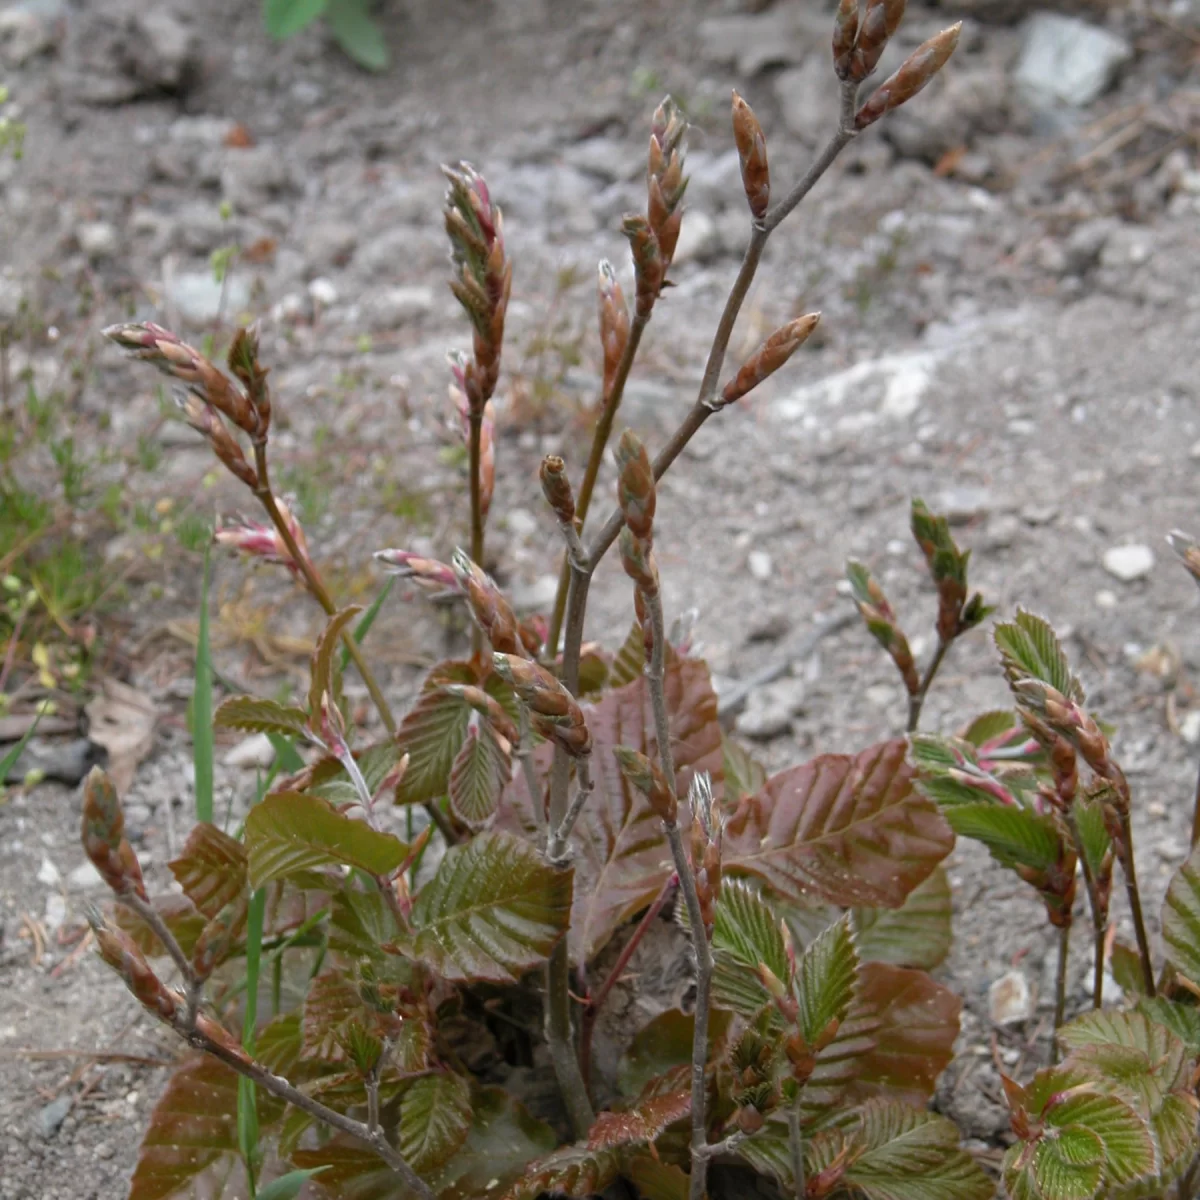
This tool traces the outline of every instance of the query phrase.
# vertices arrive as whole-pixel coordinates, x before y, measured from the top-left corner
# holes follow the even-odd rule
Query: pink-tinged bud
[[[603,352],[603,376],[602,393],[605,400],[610,395],[617,371],[628,342],[630,326],[627,308],[623,293],[611,263],[604,259],[599,265],[598,278],[599,321],[601,343]]]
[[[180,390],[175,393],[175,401],[188,424],[208,440],[218,460],[237,478],[252,490],[258,487],[257,473],[217,411],[195,393]]]
[[[832,43],[832,49],[835,72],[840,79],[846,80],[850,74],[855,41],[857,37],[860,0],[839,0],[835,21]]]
[[[472,615],[480,628],[486,635],[494,650],[506,654],[520,656],[524,654],[524,647],[520,640],[516,619],[512,609],[494,582],[462,549],[455,549],[452,559],[453,568],[460,589],[466,594]]]
[[[241,384],[257,419],[256,435],[265,437],[269,429],[272,407],[267,379],[268,371],[260,366],[258,357],[259,345],[257,328],[239,328],[227,353],[227,361],[230,369]]]
[[[513,687],[518,697],[531,713],[534,727],[539,734],[561,746],[574,758],[590,755],[592,747],[591,736],[581,709],[573,696],[552,674],[534,662],[497,652],[493,657],[494,670]]]
[[[635,535],[648,542],[652,539],[653,519],[656,507],[656,488],[652,465],[643,444],[632,431],[627,429],[622,433],[615,451],[615,457],[618,470],[618,499],[626,524]]]
[[[866,9],[858,31],[847,74],[842,77],[859,83],[865,80],[875,69],[889,41],[899,26],[905,10],[905,0],[867,0]]]
[[[899,69],[878,88],[858,111],[855,118],[855,127],[861,131],[920,92],[941,69],[949,59],[957,45],[961,30],[960,21],[924,43],[906,59]]]
[[[293,557],[285,539],[275,525],[240,520],[223,527],[214,534],[216,544],[274,563],[282,564],[297,578],[303,577],[302,567]],[[276,504],[304,562],[309,563],[307,543],[303,529],[284,501],[276,499]]]
[[[652,546],[645,540],[637,537],[629,527],[625,525],[620,532],[618,546],[623,569],[634,582],[639,592],[644,594],[647,599],[653,599],[659,593],[659,574]],[[643,619],[643,631],[651,630],[651,625]],[[647,650],[652,642],[652,635],[647,634]]]
[[[540,478],[545,499],[560,523],[564,525],[572,525],[575,517],[575,502],[572,489],[567,475],[564,460],[557,455],[548,455],[543,460],[540,470]]]
[[[644,320],[648,318],[664,282],[667,264],[659,240],[647,219],[639,214],[627,214],[623,221],[622,230],[630,243],[635,272],[636,296],[636,309],[638,316]]]
[[[729,404],[743,397],[783,366],[797,349],[807,341],[820,321],[821,313],[810,313],[792,321],[775,332],[753,353],[734,378],[727,383],[722,393],[722,404]]]
[[[616,746],[614,753],[621,771],[626,780],[644,796],[653,812],[668,825],[675,825],[679,808],[676,798],[660,768],[645,755],[629,747]]]
[[[172,1024],[182,1010],[182,1001],[178,994],[164,985],[157,977],[139,948],[128,934],[107,924],[94,908],[86,914],[93,931],[101,958],[117,972],[138,1001],[159,1019]]]
[[[733,91],[732,116],[735,141],[739,156],[743,186],[752,215],[759,221],[765,216],[769,207],[770,193],[769,171],[765,138],[760,124],[752,109],[738,93]]]
[[[519,730],[499,701],[481,688],[469,685],[446,685],[442,690],[459,697],[475,711],[484,716],[497,734],[514,746],[519,740]]]
[[[406,579],[410,579],[424,590],[439,594],[447,592],[456,593],[461,591],[454,569],[446,564],[401,549],[387,549],[375,552],[373,557],[384,565],[390,573]]]
[[[81,841],[86,854],[109,887],[118,896],[134,894],[144,900],[148,899],[139,863],[129,843],[125,838],[123,810],[111,779],[100,767],[94,767],[84,781],[82,810]]]

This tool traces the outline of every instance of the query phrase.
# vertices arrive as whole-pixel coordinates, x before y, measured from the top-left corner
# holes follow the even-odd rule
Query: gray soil
[[[254,3],[208,0],[161,6],[179,18],[138,24],[136,4],[34,0],[0,10],[0,72],[30,129],[24,161],[0,164],[0,317],[25,300],[56,333],[20,343],[10,366],[45,384],[76,363],[75,437],[91,450],[157,442],[164,456],[154,471],[100,468],[148,506],[170,497],[174,514],[249,509],[224,480],[205,490],[210,455],[175,422],[162,423],[156,381],[98,343],[97,328],[133,316],[179,324],[197,339],[212,326],[209,253],[230,242],[258,250],[234,269],[224,309],[259,313],[280,412],[276,472],[302,492],[310,543],[347,595],[371,594],[371,551],[397,545],[445,556],[464,537],[465,505],[447,421],[445,349],[466,344],[466,325],[446,287],[438,162],[464,156],[479,165],[503,209],[515,270],[489,559],[520,602],[544,607],[558,548],[535,481],[540,454],[562,450],[579,471],[581,414],[595,393],[594,269],[602,256],[626,264],[619,214],[639,206],[648,117],[664,90],[678,94],[692,118],[690,211],[673,289],[658,307],[628,392],[625,419],[657,446],[690,406],[713,326],[748,233],[726,111],[735,84],[763,118],[778,188],[796,178],[832,119],[824,7],[778,2],[758,16],[717,0],[449,0],[385,5],[394,65],[384,77],[363,76],[313,29],[281,47],[267,41]],[[821,308],[821,334],[749,401],[709,422],[660,489],[657,543],[669,616],[697,609],[696,637],[721,687],[786,661],[785,677],[752,694],[740,724],[770,768],[869,744],[903,725],[903,698],[887,661],[855,624],[796,654],[812,624],[849,604],[837,587],[847,555],[870,562],[927,654],[933,602],[905,527],[912,494],[952,510],[978,587],[1005,614],[1019,603],[1049,616],[1063,635],[1135,789],[1141,875],[1153,924],[1168,877],[1185,855],[1195,774],[1200,636],[1196,590],[1162,541],[1174,527],[1197,529],[1200,180],[1193,155],[1200,104],[1194,9],[1176,4],[1165,19],[1077,8],[1126,38],[1134,51],[1107,94],[1080,110],[1030,108],[1012,84],[1025,5],[972,5],[959,56],[911,110],[859,140],[773,241],[730,347],[737,360],[788,317]],[[0,1200],[123,1197],[145,1120],[177,1046],[146,1018],[91,952],[76,954],[85,904],[103,899],[77,845],[78,789],[47,782],[0,805]],[[996,1062],[1016,1072],[1045,1060],[1055,953],[1033,894],[965,844],[947,862],[957,900],[955,951],[938,975],[964,998],[962,1049],[937,1098],[985,1160],[995,1162],[1007,1126]],[[155,885],[192,819],[190,749],[183,720],[192,652],[176,634],[196,614],[198,559],[179,550],[152,558],[141,529],[122,532],[104,550],[129,599],[108,621],[113,664],[160,712],[156,739],[129,792],[129,825]],[[273,575],[218,561],[214,601],[238,632],[217,645],[224,677],[267,691],[304,664],[268,633],[312,636],[316,616]],[[420,661],[462,645],[440,612],[396,597],[371,638],[399,703],[417,687]],[[1005,698],[987,637],[979,633],[956,647],[927,705],[925,727],[948,729]],[[617,566],[601,569],[588,635],[615,646],[631,621],[630,595]],[[988,986],[1016,968],[1035,994],[1029,1019],[999,1028],[989,1014]],[[1126,582],[1105,571],[1105,551],[1130,543],[1153,548],[1153,569]],[[958,14],[914,3],[903,34],[909,46]],[[254,772],[220,766],[217,804],[244,805]],[[1086,1003],[1090,953],[1081,931],[1072,960],[1071,1007]]]

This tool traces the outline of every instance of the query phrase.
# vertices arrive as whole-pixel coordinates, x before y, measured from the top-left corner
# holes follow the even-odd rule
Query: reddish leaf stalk
[[[1054,1022],[1055,1035],[1064,1023],[1065,1014],[1069,944],[1071,925],[1069,921],[1060,926],[1056,980]],[[1057,1039],[1052,1042],[1052,1058],[1057,1058]]]
[[[672,875],[668,879],[630,937],[608,975],[594,994],[589,999],[582,1016],[580,1046],[580,1066],[585,1083],[590,1087],[591,1048],[595,1024],[605,1000],[616,983],[624,974],[630,960],[648,931],[659,917],[678,881],[676,876]]]
[[[1066,810],[1064,815],[1083,874],[1093,921],[1094,947],[1093,1008],[1098,1010],[1102,1007],[1105,946],[1107,927],[1107,914],[1100,897],[1095,876],[1087,857],[1073,806]]]
[[[472,406],[469,411],[469,469],[471,524],[471,559],[482,567],[484,559],[484,528],[481,451],[481,432],[483,412],[481,407]],[[479,654],[482,650],[482,632],[477,625],[472,625],[472,654]]]

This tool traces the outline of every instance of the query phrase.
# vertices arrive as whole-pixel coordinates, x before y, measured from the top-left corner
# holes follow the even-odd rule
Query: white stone
[[[517,537],[522,538],[528,538],[534,536],[539,530],[540,524],[537,518],[528,509],[519,508],[508,511],[506,518],[506,524],[509,531]]]
[[[864,362],[796,390],[776,402],[775,411],[784,422],[795,423],[796,435],[806,435],[809,427],[805,419],[816,420],[820,409],[844,407],[849,401],[875,407],[882,415],[899,419],[910,417],[917,411],[926,392],[933,381],[936,366],[941,356],[930,351],[915,351],[885,356]]]
[[[1200,709],[1195,709],[1190,711],[1185,715],[1180,723],[1180,734],[1184,741],[1191,745],[1200,744]]]
[[[760,582],[766,582],[771,578],[773,571],[773,562],[771,557],[767,552],[760,550],[754,550],[747,557],[747,567],[752,577]]]
[[[53,862],[48,857],[44,856],[36,876],[38,882],[51,887],[57,886],[61,881],[61,874]]]
[[[1127,40],[1107,30],[1069,16],[1040,11],[1029,19],[1026,27],[1024,43],[1014,72],[1015,83],[1023,98],[1036,108],[1052,110],[1064,104],[1079,107],[1086,106],[1102,94],[1113,81],[1119,68],[1132,57],[1133,51]]]
[[[323,307],[328,308],[337,302],[339,295],[337,290],[332,281],[324,277],[319,277],[312,280],[308,286],[308,293],[312,300]]]
[[[48,933],[55,933],[65,921],[67,909],[65,898],[60,892],[54,891],[47,896],[43,919],[43,923]]]
[[[430,312],[435,304],[435,296],[432,287],[419,285],[387,288],[364,302],[364,308],[371,328],[377,331],[391,330],[419,320]]]
[[[530,584],[515,587],[512,594],[512,604],[516,610],[526,612],[535,612],[548,610],[554,603],[557,595],[558,585],[558,575],[543,575]]]
[[[1155,555],[1148,545],[1137,543],[1131,543],[1107,549],[1103,557],[1103,566],[1108,573],[1122,582],[1131,582],[1145,577],[1150,574],[1155,564]]]
[[[891,684],[876,684],[865,688],[865,695],[868,701],[874,706],[882,709],[886,709],[896,703],[897,697],[897,691]]]
[[[268,768],[274,760],[275,750],[268,735],[264,733],[259,733],[246,738],[235,745],[225,754],[222,760],[224,765],[236,768]]]
[[[184,321],[195,326],[209,325],[220,315],[233,318],[250,304],[250,283],[235,270],[228,275],[223,284],[216,280],[211,271],[182,272],[171,279],[168,288],[169,300]]]
[[[991,983],[988,993],[989,1013],[994,1024],[1007,1025],[1028,1020],[1034,1012],[1034,996],[1028,979],[1022,971],[1012,970]]]
[[[691,210],[685,215],[672,261],[676,264],[682,264],[693,261],[706,261],[721,253],[721,239],[715,221],[705,213],[698,210]]]
[[[67,877],[68,884],[73,888],[81,890],[86,890],[104,886],[104,880],[94,865],[90,861],[86,861],[70,871]]]
[[[76,236],[80,249],[91,259],[96,260],[110,258],[116,254],[118,247],[118,237],[115,228],[107,222],[87,222],[79,226],[76,231]]]

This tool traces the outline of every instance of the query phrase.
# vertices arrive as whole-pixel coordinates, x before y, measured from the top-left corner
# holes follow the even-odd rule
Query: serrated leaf
[[[1049,622],[1033,613],[1019,609],[1013,621],[996,623],[993,636],[1001,655],[1010,684],[1023,678],[1040,680],[1054,688],[1069,700],[1082,703],[1084,699],[1083,687],[1071,671],[1069,662],[1056,634]]]
[[[652,903],[673,870],[660,821],[637,790],[627,783],[612,751],[623,744],[657,760],[657,750],[652,709],[644,678],[606,695],[597,705],[582,705],[593,739],[592,769],[594,788],[571,837],[576,881],[569,937],[572,961],[591,961],[626,920]],[[684,796],[696,772],[709,772],[716,795],[721,795],[723,768],[716,698],[706,665],[698,660],[676,659],[666,665],[664,685],[675,759],[677,794]],[[502,801],[497,825],[536,838],[538,823],[520,771]],[[552,750],[545,745],[534,755],[537,773],[546,777]]]
[[[1171,960],[1180,973],[1195,984],[1200,984],[1200,846],[1197,846],[1174,874],[1168,887],[1162,910],[1162,934]]]
[[[525,971],[544,961],[566,928],[572,901],[572,871],[551,868],[531,844],[506,833],[488,832],[448,849],[434,877],[420,889],[412,908],[410,934],[401,941],[406,951],[449,980],[515,981]]]
[[[861,960],[885,962],[896,965],[932,970],[944,961],[952,945],[952,896],[948,879],[943,868],[939,866],[927,879],[911,892],[899,909],[873,908],[856,908],[853,915],[858,955]]]
[[[956,834],[980,841],[1000,865],[1010,868],[1024,867],[1036,871],[1049,871],[1059,863],[1062,842],[1053,819],[1048,813],[1039,813],[1020,807],[986,803],[966,804],[944,809],[943,814]]]
[[[587,1198],[605,1190],[617,1177],[619,1170],[619,1157],[617,1151],[610,1149],[591,1150],[585,1143],[563,1147],[551,1154],[529,1164],[522,1175],[504,1194],[504,1200],[537,1200],[545,1193],[578,1198]]]
[[[1108,1046],[1134,1050],[1141,1056],[1146,1074],[1154,1079],[1162,1093],[1175,1089],[1186,1081],[1188,1056],[1184,1041],[1162,1024],[1154,1021],[1144,1013],[1102,1010],[1085,1013],[1063,1026],[1058,1033],[1058,1040],[1077,1062],[1081,1053]]]
[[[365,69],[378,72],[386,69],[390,62],[390,56],[382,28],[371,16],[367,6],[368,0],[327,0],[326,17],[330,30],[338,44],[348,56]]]
[[[276,1074],[291,1078],[302,1053],[301,1012],[295,1011],[274,1018],[259,1031],[256,1044],[256,1058]]]
[[[1080,795],[1072,807],[1085,858],[1093,876],[1106,875],[1111,872],[1111,859],[1112,843],[1107,828],[1102,800],[1099,795]]]
[[[270,700],[244,695],[227,698],[222,702],[214,715],[214,726],[222,728],[229,728],[258,733],[272,733],[308,740],[308,716],[301,708],[282,705]]]
[[[654,1078],[662,1076],[672,1069],[690,1064],[694,1031],[694,1014],[684,1014],[680,1009],[670,1009],[658,1015],[639,1030],[620,1059],[617,1071],[618,1088],[624,1096],[635,1096],[641,1093]],[[708,1033],[709,1060],[714,1058],[730,1027],[733,1014],[718,1007],[710,1013]]]
[[[1109,958],[1109,965],[1113,978],[1124,993],[1130,996],[1144,996],[1146,992],[1145,977],[1142,968],[1141,959],[1137,950],[1123,943],[1114,941]]]
[[[860,965],[854,1000],[833,1042],[819,1054],[816,1068],[803,1094],[804,1106],[823,1113],[833,1106],[883,1096],[920,1106],[932,1095],[938,1077],[951,1060],[959,1026],[961,999],[923,972],[869,961]]]
[[[722,743],[725,786],[724,798],[727,805],[734,804],[745,796],[753,795],[761,789],[767,780],[767,773],[764,767],[743,748],[729,737],[724,737]]]
[[[398,1148],[415,1170],[424,1175],[448,1161],[464,1143],[471,1125],[472,1115],[470,1089],[466,1080],[455,1074],[445,1073],[417,1079],[405,1092],[400,1101],[398,1133]]]
[[[806,1043],[811,1047],[835,1020],[840,1024],[845,1018],[854,994],[859,961],[851,928],[850,917],[846,915],[827,929],[805,949],[798,962],[796,988],[799,1009],[797,1023]]]
[[[1193,1056],[1200,1056],[1200,1008],[1159,997],[1155,998],[1142,997],[1138,1001],[1136,1010],[1175,1034],[1183,1041]]]
[[[332,698],[336,695],[337,687],[335,653],[340,643],[341,635],[351,624],[356,616],[362,611],[361,606],[352,605],[332,615],[319,637],[312,656],[310,682],[308,698],[310,718],[317,723],[321,711],[322,699],[326,693]]]
[[[1017,714],[1011,710],[993,710],[976,716],[961,734],[962,738],[978,748],[1019,728],[1020,724]]]
[[[641,1096],[629,1109],[599,1113],[588,1132],[587,1149],[594,1151],[651,1143],[671,1125],[687,1116],[691,1109],[689,1073],[691,1067],[684,1067],[667,1077],[671,1090],[660,1091],[655,1086],[656,1081],[648,1082],[647,1089],[651,1094]]]
[[[305,28],[320,16],[325,10],[327,0],[265,0],[263,11],[265,28],[272,37],[282,40],[292,36]]]
[[[143,1137],[129,1192],[129,1200],[160,1200],[186,1194],[201,1194],[214,1199],[244,1195],[245,1181],[238,1148],[237,1121],[237,1074],[211,1057],[192,1057],[172,1073],[152,1113]]]
[[[162,918],[186,955],[190,955],[207,921],[186,896],[168,894],[151,898],[151,904]],[[140,950],[149,957],[166,956],[167,951],[149,926],[135,913],[124,905],[118,904],[114,910],[115,924],[132,937]]]
[[[472,1096],[473,1119],[464,1144],[448,1162],[425,1178],[440,1200],[495,1200],[530,1161],[553,1150],[557,1140],[551,1128],[532,1117],[520,1103],[498,1088],[482,1088]],[[345,1200],[411,1200],[411,1193],[402,1187],[393,1171],[369,1148],[340,1134],[320,1149],[296,1151],[291,1158],[302,1167],[326,1166],[330,1169],[314,1181],[329,1195]]]
[[[661,1161],[650,1152],[631,1154],[624,1173],[634,1185],[641,1200],[688,1200],[689,1178],[678,1166]]]
[[[335,896],[330,916],[329,937],[329,949],[353,962],[365,958],[379,960],[385,957],[383,945],[396,935],[395,920],[378,888],[362,889],[349,880],[345,887]]]
[[[322,797],[338,807],[361,802],[357,786],[350,778],[343,765],[334,758],[322,759],[314,770],[311,785],[304,789],[309,794]],[[394,739],[390,739],[367,746],[353,752],[353,756],[369,792],[374,796],[378,794],[388,774],[396,764],[400,756],[400,748]]]
[[[640,624],[635,620],[623,644],[614,657],[610,665],[607,683],[610,688],[620,688],[634,681],[642,676],[645,665],[644,637]]]
[[[500,745],[495,735],[485,723],[473,719],[468,726],[466,737],[453,762],[449,779],[449,798],[452,811],[469,826],[477,827],[485,822],[495,813],[501,794],[511,778],[511,758]]]
[[[375,830],[362,821],[338,813],[329,802],[313,795],[293,792],[281,792],[269,795],[251,810],[246,820],[245,835],[251,884],[255,889],[273,880],[334,863],[357,867],[373,875],[387,875],[398,867],[408,854],[408,847],[393,835]]]
[[[243,845],[212,824],[200,823],[192,829],[179,855],[167,864],[185,893],[200,912],[211,919],[245,892],[247,880],[247,856]]]
[[[713,1003],[751,1018],[771,999],[757,973],[759,963],[765,964],[779,980],[786,982],[790,974],[790,966],[779,922],[758,891],[745,881],[731,880],[722,886],[716,909],[712,939],[714,962]]]
[[[898,908],[953,847],[953,835],[933,803],[913,788],[913,772],[906,762],[907,743],[898,739],[871,747],[856,756],[828,754],[772,777],[757,795],[743,799],[725,827],[724,870],[732,875],[753,874],[785,898],[796,899],[813,891],[835,905],[882,905]]]
[[[992,1200],[995,1187],[975,1161],[959,1145],[959,1133],[955,1125],[944,1117],[914,1109],[896,1100],[883,1099],[866,1102],[858,1112],[858,1121],[851,1135],[858,1151],[850,1155],[842,1183],[868,1200]]]

